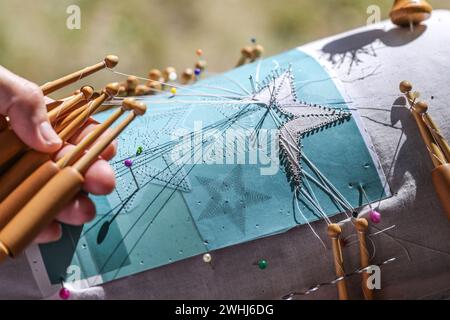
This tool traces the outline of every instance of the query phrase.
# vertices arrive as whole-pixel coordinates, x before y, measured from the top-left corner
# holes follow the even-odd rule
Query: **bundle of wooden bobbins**
[[[126,80],[119,84],[119,90],[118,97],[128,97],[149,95],[153,95],[164,92],[167,88],[171,88],[173,87],[169,84],[174,82],[176,79],[176,70],[172,67],[168,67],[162,72],[157,69],[153,69],[149,71],[147,83],[142,84],[137,76],[128,76]]]
[[[244,64],[253,62],[260,58],[263,55],[264,51],[264,47],[259,44],[254,43],[252,46],[246,46],[241,49],[241,56],[238,61],[236,65],[238,67],[244,65]],[[255,42],[254,40],[251,42]]]
[[[199,79],[201,74],[205,71],[207,64],[203,58],[202,60],[203,50],[197,48],[196,53],[199,58],[199,60],[195,63],[194,68],[187,68],[178,76],[176,69],[170,66],[161,71],[158,69],[151,69],[148,74],[148,78],[146,79],[146,83],[140,83],[139,77],[133,76],[128,76],[127,80],[121,83],[120,84],[118,96],[123,97],[153,95],[164,92],[168,90],[175,95],[178,84],[183,85],[187,85],[192,83]]]
[[[331,241],[336,278],[335,283],[337,287],[338,297],[341,300],[348,300],[349,298],[346,280],[347,277],[344,266],[344,257],[342,245],[343,242],[341,238],[342,230],[340,225],[334,223],[328,225],[327,233]],[[359,246],[361,285],[362,294],[365,300],[374,300],[374,293],[373,288],[370,287],[368,282],[370,274],[367,269],[369,268],[370,260],[369,252],[367,247],[366,236],[369,225],[366,218],[352,218],[352,222],[357,233]]]
[[[8,119],[0,116],[0,262],[9,257],[14,257],[21,253],[48,224],[54,219],[56,215],[81,189],[87,169],[97,160],[99,156],[108,146],[137,116],[145,113],[147,106],[132,99],[124,99],[121,108],[112,114],[103,124],[99,124],[93,132],[79,143],[74,149],[57,162],[53,161],[55,154],[44,154],[28,148],[9,127]],[[95,94],[92,87],[85,86],[75,92],[72,96],[52,102],[47,105],[49,121],[62,140],[66,142],[77,132],[90,117],[101,108],[102,104],[118,94],[120,87],[118,83],[110,83],[99,93]],[[104,61],[43,85],[42,92],[47,95],[105,68],[113,69],[118,62],[117,56],[107,56]],[[106,135],[105,131],[126,112],[130,112],[128,116]]]
[[[431,173],[432,181],[437,195],[443,210],[446,214],[450,221],[450,146],[448,142],[442,134],[439,128],[428,112],[429,106],[423,101],[419,101],[420,92],[413,92],[413,85],[408,81],[402,81],[399,86],[400,92],[405,95],[409,108],[418,128],[421,137],[434,167]],[[337,287],[339,299],[344,300],[348,299],[348,292],[346,282],[346,274],[344,268],[344,262],[341,236],[342,230],[340,225],[331,223],[328,227],[328,232],[332,245],[333,256],[336,276],[337,276],[335,283]],[[369,266],[370,261],[366,241],[366,233],[368,229],[368,222],[365,218],[351,219],[358,235],[360,256],[360,267],[362,279],[362,290],[364,298],[368,300],[373,299],[374,293],[368,285],[369,274],[366,270]]]
[[[206,60],[203,57],[203,49],[197,49],[196,52],[198,59],[193,68],[185,68],[179,76],[175,68],[170,66],[161,71],[158,69],[153,69],[149,71],[148,76],[145,83],[141,83],[138,77],[134,76],[128,76],[127,80],[119,84],[119,91],[118,96],[123,97],[127,97],[153,95],[168,91],[176,95],[178,85],[186,85],[191,84],[198,80],[205,71],[207,64]],[[253,45],[242,48],[241,53],[241,57],[237,63],[237,67],[247,63],[253,62],[262,57],[265,48],[253,40],[252,39]]]
[[[400,90],[405,96],[410,108],[411,113],[417,125],[420,135],[427,150],[434,167],[431,174],[434,187],[437,195],[442,207],[450,221],[450,145],[442,134],[439,128],[428,112],[429,106],[423,101],[417,101],[421,93],[412,91],[413,87],[409,81],[402,81],[399,86]]]

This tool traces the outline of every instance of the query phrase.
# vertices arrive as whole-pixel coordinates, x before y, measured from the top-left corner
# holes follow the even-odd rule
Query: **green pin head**
[[[268,262],[266,260],[262,259],[258,261],[258,265],[259,269],[263,270],[267,268],[268,266]]]

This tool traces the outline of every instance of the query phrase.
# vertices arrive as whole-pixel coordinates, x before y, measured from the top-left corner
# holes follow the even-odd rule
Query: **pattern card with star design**
[[[220,75],[208,76],[192,85],[179,88],[176,94],[168,93],[143,98],[148,106],[148,112],[123,134],[119,142],[119,153],[112,162],[117,178],[117,188],[110,196],[93,197],[97,206],[97,219],[81,228],[65,226],[63,238],[58,242],[29,250],[35,262],[33,266],[53,284],[59,284],[62,279],[90,285],[98,284],[229,246],[284,232],[296,226],[345,212],[350,215],[361,206],[389,196],[389,190],[375,153],[355,110],[350,110],[335,78],[309,54],[297,49],[240,67]],[[99,120],[105,119],[110,113],[99,114]]]

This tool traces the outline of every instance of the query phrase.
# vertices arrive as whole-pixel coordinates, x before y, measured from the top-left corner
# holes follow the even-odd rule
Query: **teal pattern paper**
[[[170,93],[144,98],[148,108],[147,114],[137,120],[119,138],[119,154],[111,162],[117,174],[117,186],[113,194],[106,196],[91,196],[97,207],[97,218],[82,228],[64,226],[63,237],[59,242],[39,247],[51,283],[55,284],[71,275],[66,273],[68,266],[79,266],[82,279],[95,279],[96,283],[106,282],[225,247],[284,232],[296,226],[323,218],[312,203],[300,198],[301,215],[293,204],[293,188],[288,179],[289,173],[282,164],[277,164],[277,173],[263,176],[261,169],[271,165],[256,163],[251,164],[228,161],[231,156],[248,160],[247,147],[238,149],[233,144],[216,149],[216,141],[231,129],[248,130],[255,133],[264,130],[276,136],[281,126],[266,107],[250,99],[257,94],[264,95],[263,89],[285,95],[277,98],[284,101],[299,100],[323,106],[329,110],[349,110],[344,98],[328,73],[313,57],[296,49],[201,80],[190,86],[178,89],[174,97]],[[384,179],[355,118],[351,117],[322,127],[300,136],[301,150],[352,207],[357,208],[368,203],[357,187],[362,185],[369,200],[375,201],[388,196]],[[310,180],[300,186],[315,198],[321,210],[329,217],[343,211],[342,206]],[[184,130],[192,139],[186,150],[191,153],[193,161],[186,163],[178,163],[172,159],[174,131]],[[300,159],[302,170],[311,176],[317,175],[312,168]],[[211,164],[207,157],[223,153],[224,161]],[[287,73],[293,77],[281,84],[276,80]],[[270,145],[264,150],[268,153],[278,152],[278,146]],[[211,133],[196,140],[195,132]],[[128,158],[134,162],[129,169],[123,163]],[[112,112],[105,112],[97,117],[102,121]],[[200,150],[208,155],[199,158]],[[267,134],[268,141],[274,137]],[[197,129],[201,121],[202,130]],[[143,152],[136,152],[140,146]]]

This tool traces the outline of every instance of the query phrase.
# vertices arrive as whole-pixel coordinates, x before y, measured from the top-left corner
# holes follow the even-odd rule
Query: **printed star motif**
[[[238,165],[222,180],[205,177],[195,176],[199,182],[207,191],[210,196],[210,200],[197,220],[212,219],[219,216],[227,216],[236,227],[245,235],[245,227],[246,223],[245,210],[250,206],[269,200],[272,197],[249,189],[244,186],[242,175],[242,166]]]
[[[301,138],[305,135],[311,134],[336,123],[343,122],[351,116],[350,112],[339,109],[304,102],[297,99],[296,91],[292,71],[289,69],[281,73],[275,72],[267,77],[263,84],[263,88],[255,94],[254,99],[263,102],[269,108],[273,109],[284,122],[279,126],[280,150],[280,154],[285,163],[286,171],[289,175],[290,181],[297,187],[301,187]]]

